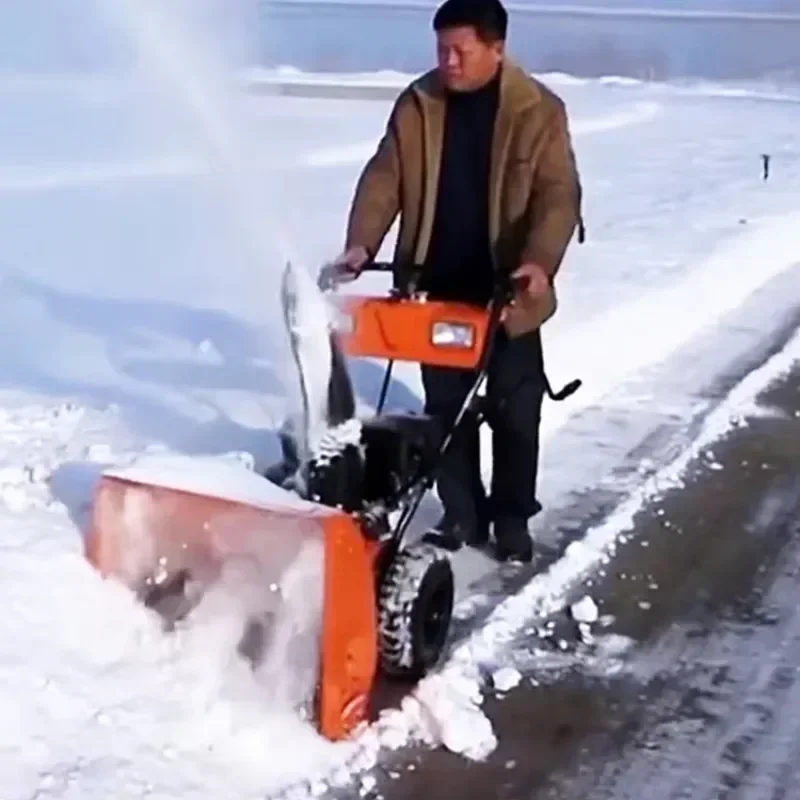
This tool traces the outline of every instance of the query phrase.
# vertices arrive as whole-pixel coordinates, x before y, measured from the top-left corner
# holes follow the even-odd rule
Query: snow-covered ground
[[[574,580],[600,562],[625,520],[613,519],[501,609],[397,712],[353,742],[329,745],[278,703],[285,687],[260,684],[233,655],[239,622],[216,597],[195,628],[170,636],[123,590],[99,579],[82,557],[81,530],[96,470],[142,450],[221,455],[246,451],[260,467],[278,452],[274,432],[291,403],[293,386],[277,302],[279,273],[289,257],[313,269],[338,252],[354,180],[384,127],[389,101],[269,98],[259,93],[246,102],[243,127],[227,125],[206,85],[195,79],[191,103],[167,84],[0,75],[0,331],[0,599],[5,612],[0,647],[0,784],[4,798],[97,798],[109,796],[265,798],[311,779],[314,792],[373,762],[378,746],[402,743],[410,732],[476,757],[492,746],[492,733],[472,697],[480,664],[499,665],[503,641],[531,616],[563,605]],[[585,387],[566,404],[546,406],[544,456],[578,411],[592,405],[617,411],[628,403],[669,407],[681,397],[625,394],[626,381],[673,356],[776,278],[795,275],[800,245],[799,105],[795,98],[716,87],[673,87],[618,80],[586,81],[544,76],[567,101],[584,181],[589,241],[572,249],[559,280],[561,310],[546,332],[548,369],[555,384],[580,375]],[[402,368],[391,395],[392,405],[420,405],[420,385],[414,368]],[[352,365],[365,404],[376,398],[381,365]],[[562,472],[557,482],[542,476],[547,503],[580,487],[580,473]],[[788,295],[748,328],[766,332],[796,301]],[[708,424],[718,433],[736,408],[736,394]],[[761,153],[772,154],[770,181],[761,180]],[[722,346],[712,354],[719,367],[732,355]],[[789,366],[797,347],[779,356],[778,368]]]

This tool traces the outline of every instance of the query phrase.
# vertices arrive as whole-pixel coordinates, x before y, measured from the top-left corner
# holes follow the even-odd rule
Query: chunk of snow
[[[494,687],[501,692],[507,692],[516,687],[521,682],[521,675],[518,670],[509,666],[499,668],[493,673],[492,680]]]
[[[583,623],[587,623],[591,624],[597,621],[599,617],[599,611],[593,597],[586,595],[571,606],[571,613],[572,617],[576,622]]]

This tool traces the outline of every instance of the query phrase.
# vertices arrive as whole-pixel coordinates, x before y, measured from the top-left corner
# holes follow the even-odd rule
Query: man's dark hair
[[[438,32],[444,29],[456,27],[473,27],[479,39],[487,43],[506,40],[508,23],[508,13],[500,0],[445,0],[435,13],[433,20],[433,29]]]

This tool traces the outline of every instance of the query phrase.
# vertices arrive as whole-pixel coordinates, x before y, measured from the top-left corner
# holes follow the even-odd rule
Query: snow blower
[[[336,293],[341,273],[325,267],[311,293],[301,287],[302,271],[286,266],[282,296],[286,325],[301,384],[302,415],[280,433],[283,458],[262,476],[240,465],[187,458],[141,462],[104,473],[97,489],[85,555],[101,574],[119,580],[171,622],[187,616],[232,560],[250,565],[267,593],[308,540],[320,543],[324,555],[321,622],[315,714],[318,731],[331,740],[343,739],[369,718],[371,701],[379,671],[390,678],[417,681],[439,661],[448,636],[454,599],[454,580],[448,547],[423,530],[412,535],[410,525],[426,492],[433,486],[437,462],[468,413],[481,419],[481,389],[502,310],[518,287],[505,280],[488,308],[430,300],[417,290],[414,272],[404,273],[391,264],[371,263],[367,269],[408,275],[382,297]],[[474,369],[475,381],[455,419],[447,422],[419,413],[384,413],[383,408],[392,362],[401,361]],[[353,390],[344,356],[385,359],[389,365],[375,416],[358,420]]]

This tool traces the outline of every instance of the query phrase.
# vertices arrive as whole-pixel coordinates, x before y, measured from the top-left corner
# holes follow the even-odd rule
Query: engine
[[[383,502],[392,507],[400,491],[434,462],[443,434],[438,420],[427,415],[407,413],[381,414],[363,422],[362,439],[365,449],[364,502]]]

